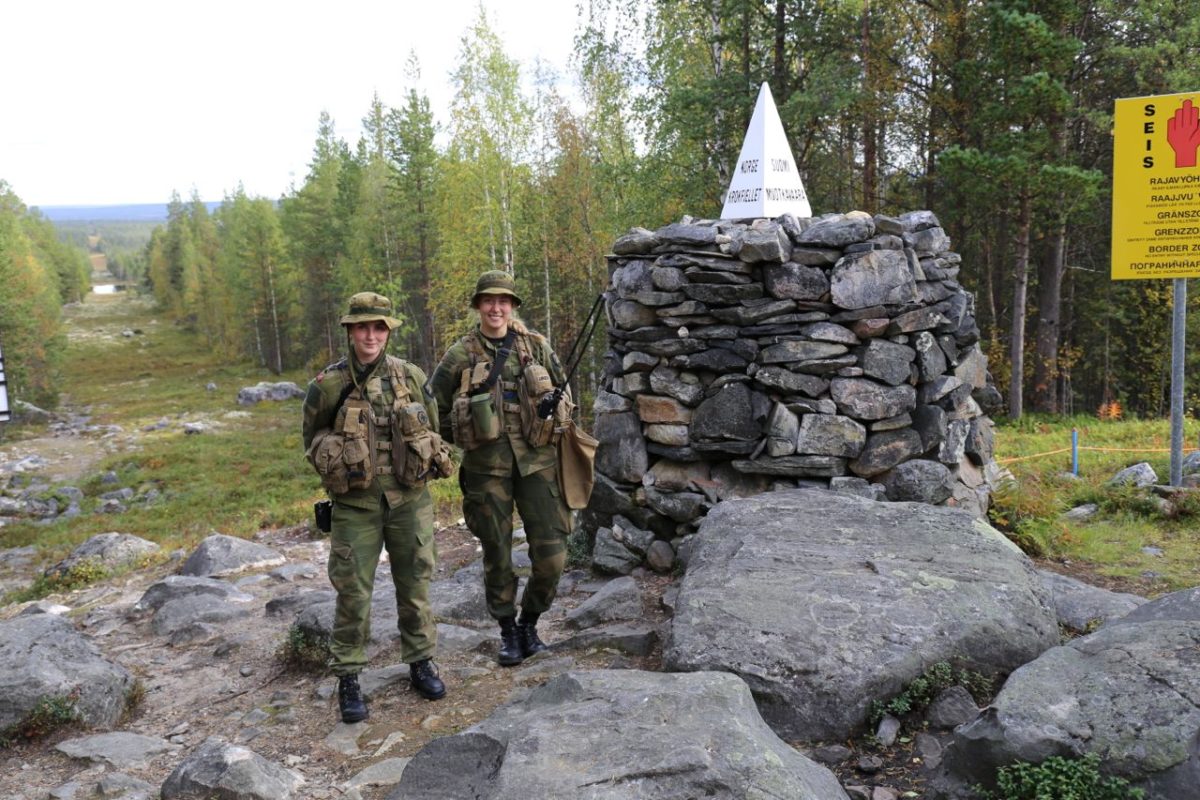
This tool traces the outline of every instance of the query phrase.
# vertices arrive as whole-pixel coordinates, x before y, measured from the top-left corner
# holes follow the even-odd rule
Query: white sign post
[[[4,369],[3,353],[0,349],[0,423],[7,422],[11,419],[9,401],[7,391],[7,386]]]
[[[812,217],[811,208],[768,85],[765,81],[761,87],[756,104],[725,199],[721,215],[722,219],[773,218],[789,213],[801,218]]]

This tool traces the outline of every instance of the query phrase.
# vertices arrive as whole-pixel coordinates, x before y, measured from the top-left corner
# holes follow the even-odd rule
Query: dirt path
[[[510,670],[498,667],[493,656],[498,639],[490,623],[479,629],[489,638],[482,651],[442,649],[437,656],[449,695],[440,702],[425,701],[408,688],[407,675],[394,650],[379,652],[370,669],[397,671],[397,678],[372,699],[370,721],[354,727],[338,723],[333,679],[322,671],[287,670],[281,657],[296,613],[268,616],[267,603],[296,593],[330,589],[325,573],[328,541],[303,525],[259,531],[254,540],[278,550],[298,575],[289,581],[261,572],[229,578],[253,598],[249,615],[175,646],[152,630],[150,621],[130,613],[149,585],[178,570],[184,553],[170,561],[72,592],[48,596],[39,605],[60,608],[108,659],[122,665],[138,679],[145,692],[138,708],[117,729],[168,739],[181,749],[119,772],[159,787],[182,758],[211,735],[245,745],[267,759],[301,772],[308,781],[296,797],[317,800],[357,796],[369,800],[385,797],[391,785],[353,787],[347,782],[373,764],[414,755],[429,740],[463,729],[483,719],[518,692],[568,669],[618,666],[658,669],[658,654],[637,658],[606,650],[552,651]],[[76,407],[68,393],[51,422],[24,430],[0,444],[0,480],[17,470],[58,486],[86,480],[108,453],[137,448],[142,431],[91,425],[88,408]],[[60,741],[95,732],[68,728],[36,742],[18,742],[0,751],[0,799],[41,800],[53,792],[66,797],[72,783],[82,787],[76,796],[84,796],[102,776],[119,770],[70,758],[54,749]],[[121,342],[122,328],[108,317],[111,300],[93,298],[70,311],[69,342]],[[476,541],[460,526],[437,531],[439,554],[436,581],[480,557]],[[572,634],[562,625],[566,611],[590,595],[569,588],[592,577],[577,573],[566,580],[560,600],[539,626],[546,641],[560,643]],[[643,574],[646,620],[665,620],[660,600],[667,579]],[[0,620],[29,609],[27,603],[0,607]]]
[[[413,756],[430,739],[455,732],[483,719],[515,693],[568,669],[618,666],[656,669],[658,657],[635,658],[601,650],[545,653],[514,669],[497,667],[492,652],[444,652],[437,658],[450,692],[441,702],[427,702],[408,688],[406,673],[372,699],[370,721],[353,727],[337,723],[333,679],[320,673],[287,671],[279,659],[292,618],[266,616],[266,601],[300,591],[328,588],[323,572],[328,543],[312,537],[306,526],[262,532],[258,540],[286,555],[290,565],[311,565],[312,577],[296,579],[294,584],[257,574],[234,580],[255,599],[250,617],[221,626],[219,634],[175,647],[153,633],[147,620],[130,618],[130,610],[151,583],[169,573],[171,566],[131,575],[122,580],[46,600],[71,607],[70,614],[108,657],[127,668],[142,681],[146,694],[136,714],[120,729],[167,739],[180,744],[184,754],[211,736],[219,736],[302,773],[307,782],[299,798],[343,798],[352,777],[383,760]],[[0,750],[0,797],[32,800],[68,783],[94,781],[107,770],[89,766],[55,751],[54,744],[82,733],[68,729],[41,741]],[[439,530],[439,578],[477,557],[474,540],[461,527]],[[585,593],[567,593],[541,626],[548,641],[560,641],[570,635],[561,628],[564,611],[589,596]],[[162,755],[145,766],[120,771],[158,787],[182,755]],[[357,791],[364,800],[383,798],[391,786],[360,786]],[[394,653],[379,655],[370,666],[375,669],[398,668]],[[649,593],[660,594],[661,579],[647,578]],[[663,617],[648,594],[647,616]],[[2,609],[5,617],[19,609]]]

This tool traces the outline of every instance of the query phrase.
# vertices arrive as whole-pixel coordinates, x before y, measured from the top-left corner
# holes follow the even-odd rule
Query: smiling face
[[[514,306],[512,297],[505,294],[482,294],[477,297],[476,308],[479,314],[481,332],[486,336],[492,338],[501,338],[507,334]]]
[[[373,363],[384,350],[389,336],[389,329],[386,323],[380,320],[354,323],[348,326],[351,340],[355,355],[359,362],[364,365]]]

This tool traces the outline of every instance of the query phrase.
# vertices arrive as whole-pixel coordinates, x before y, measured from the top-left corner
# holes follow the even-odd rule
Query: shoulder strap
[[[497,357],[494,361],[487,377],[481,387],[483,390],[490,390],[499,378],[501,371],[513,348],[514,341],[516,338],[516,332],[511,326],[499,348]]]
[[[388,362],[389,370],[392,380],[392,391],[397,399],[408,398],[411,394],[407,382],[408,372],[402,359],[388,356]]]
[[[353,366],[347,362],[346,368],[351,374],[347,375],[348,380],[347,385],[343,388],[333,409],[333,414],[335,417],[342,406],[352,393],[357,393],[356,399],[363,399],[363,394],[358,384],[365,380],[371,369],[365,370],[363,374],[356,376],[353,373]]]

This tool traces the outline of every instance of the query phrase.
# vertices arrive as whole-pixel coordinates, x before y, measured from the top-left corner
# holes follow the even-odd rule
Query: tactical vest
[[[432,430],[425,406],[412,398],[403,361],[386,356],[387,373],[379,379],[391,382],[393,399],[385,414],[377,414],[362,386],[355,386],[338,410],[331,430],[323,437],[314,441],[312,459],[325,487],[335,494],[370,487],[379,475],[393,474],[402,487],[422,486],[430,479],[449,475],[452,469],[447,448],[439,435]]]
[[[451,408],[451,426],[455,443],[466,452],[499,439],[502,434],[512,437],[520,436],[532,447],[540,447],[551,443],[562,426],[559,412],[547,420],[537,417],[537,406],[542,397],[555,389],[548,370],[535,359],[529,334],[519,331],[515,338],[514,350],[520,366],[520,373],[515,381],[507,380],[503,370],[489,390],[484,387],[493,362],[475,332],[460,339],[471,361],[460,375],[459,387]],[[559,411],[570,406],[569,402],[560,403]],[[566,408],[568,419],[570,408]]]

